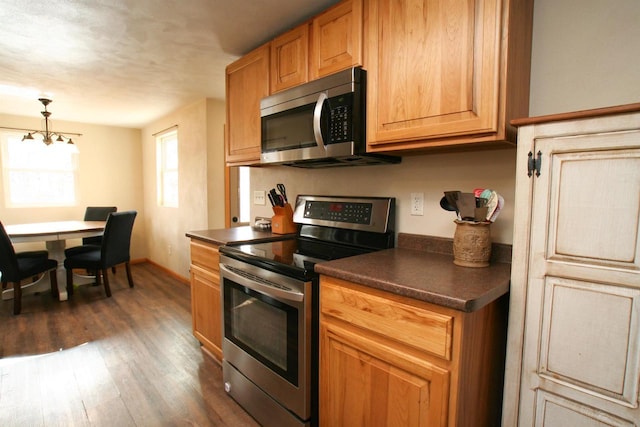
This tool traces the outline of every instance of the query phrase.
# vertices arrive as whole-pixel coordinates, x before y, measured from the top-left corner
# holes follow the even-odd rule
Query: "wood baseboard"
[[[147,258],[141,258],[139,259],[131,260],[130,264],[137,264],[146,262],[151,264],[158,268],[170,276],[181,282],[181,283],[185,285],[190,286],[190,282],[189,278],[183,276]]]

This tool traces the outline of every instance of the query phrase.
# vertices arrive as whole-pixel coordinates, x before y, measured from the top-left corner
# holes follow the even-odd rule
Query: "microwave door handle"
[[[316,144],[320,147],[326,149],[323,138],[322,134],[321,125],[321,119],[322,109],[324,104],[328,99],[327,95],[323,91],[319,96],[314,109],[313,120],[313,127]]]

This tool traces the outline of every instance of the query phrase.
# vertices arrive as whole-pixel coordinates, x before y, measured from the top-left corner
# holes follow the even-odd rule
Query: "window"
[[[238,187],[239,199],[239,222],[245,224],[250,222],[250,200],[251,202],[250,193],[250,167],[239,167],[239,183]]]
[[[232,227],[235,226],[245,225],[250,223],[250,168],[245,166],[235,167],[228,167],[226,185],[228,186],[227,191],[229,198],[227,205],[226,217],[227,225]]]
[[[35,207],[58,206],[73,206],[76,202],[77,163],[77,148],[72,145],[53,143],[48,146],[38,139],[22,141],[22,133],[1,133],[3,179],[5,195],[5,203],[7,207]]]
[[[166,207],[178,207],[178,137],[177,130],[164,133],[156,137],[157,168],[157,187],[158,205]]]

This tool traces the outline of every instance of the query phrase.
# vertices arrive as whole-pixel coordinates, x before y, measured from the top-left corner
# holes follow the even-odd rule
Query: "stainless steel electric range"
[[[394,247],[395,198],[374,197],[337,197],[301,195],[297,197],[293,217],[298,229],[295,238],[272,242],[221,247],[220,265],[223,321],[223,371],[225,390],[263,426],[317,426],[318,401],[318,275],[314,271],[314,264],[321,262]]]

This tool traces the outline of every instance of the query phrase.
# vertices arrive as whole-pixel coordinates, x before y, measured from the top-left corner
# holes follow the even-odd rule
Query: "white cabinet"
[[[518,132],[518,154],[509,330],[503,413],[503,426],[636,426],[640,424],[638,389],[640,381],[640,104],[625,106],[542,119],[525,119]],[[534,167],[528,174],[529,165],[539,167],[539,177]]]

